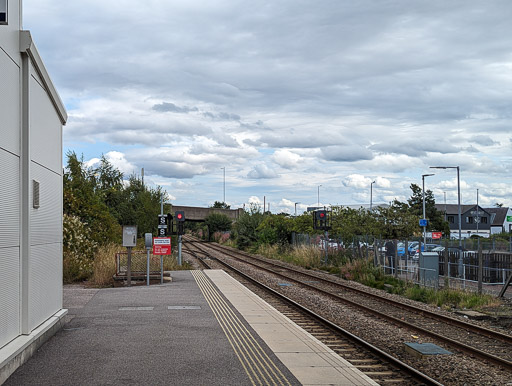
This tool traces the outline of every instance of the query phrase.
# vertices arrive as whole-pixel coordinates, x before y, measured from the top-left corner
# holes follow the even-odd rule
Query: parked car
[[[444,252],[445,251],[445,247],[443,246],[438,246],[431,251],[434,251],[440,253]],[[448,252],[451,253],[458,253],[459,249],[458,247],[448,247]],[[463,252],[469,252],[474,253],[474,252],[463,249]]]
[[[401,242],[400,241],[397,245],[397,253],[398,257],[403,258],[405,257],[405,244]]]
[[[424,252],[430,252],[439,247],[439,245],[437,244],[421,244],[421,251]],[[412,257],[414,260],[418,260],[419,258],[419,246],[418,244],[414,251],[414,253]]]
[[[408,251],[410,256],[414,254],[415,253],[417,248],[419,244],[419,242],[417,241],[412,241],[408,243]]]

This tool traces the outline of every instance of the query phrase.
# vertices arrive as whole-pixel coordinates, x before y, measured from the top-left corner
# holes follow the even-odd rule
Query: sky
[[[422,185],[422,174],[436,173],[425,178],[425,188],[432,190],[438,203],[457,203],[457,170],[429,168],[433,166],[459,166],[462,204],[476,204],[477,197],[484,208],[499,203],[512,207],[511,165],[512,159],[512,1],[441,0],[421,1],[399,0],[284,0],[274,1],[208,0],[145,0],[81,0],[62,2],[46,0],[24,0],[23,28],[31,30],[41,56],[70,116],[64,130],[64,155],[73,150],[92,167],[102,154],[127,176],[145,171],[145,181],[168,191],[168,200],[176,205],[207,206],[224,199],[233,208],[266,202],[273,213],[301,211],[310,206],[390,203],[394,198],[404,202],[411,195],[410,184]]]

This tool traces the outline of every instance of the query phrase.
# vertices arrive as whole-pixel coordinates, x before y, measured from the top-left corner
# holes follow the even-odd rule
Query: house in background
[[[62,214],[63,207],[62,168],[62,128],[67,119],[65,108],[47,72],[29,31],[22,31],[22,17],[21,0],[0,0],[0,206],[0,385],[21,364],[26,361],[42,342],[59,328],[66,313],[62,308]]]
[[[476,205],[461,205],[461,238],[468,238],[474,235],[478,235],[482,237],[489,237],[491,233],[491,225],[493,222],[495,215],[491,213],[486,209]],[[446,205],[442,204],[436,204],[435,206],[437,210],[445,214],[446,220],[449,224],[452,239],[453,238],[458,238],[459,227],[458,216],[458,204],[450,204]],[[478,214],[479,221],[477,224],[477,215]]]
[[[491,225],[491,235],[504,232],[512,233],[512,212],[511,208],[505,207],[496,207],[492,208],[485,208],[488,212],[494,215],[494,218]]]

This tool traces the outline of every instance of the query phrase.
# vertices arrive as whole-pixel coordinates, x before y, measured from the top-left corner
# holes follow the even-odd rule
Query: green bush
[[[64,214],[63,221],[63,278],[66,283],[88,279],[92,275],[93,271],[94,255],[97,249],[98,245],[95,241],[88,237],[89,229],[86,223],[84,223],[76,216],[68,215]]]

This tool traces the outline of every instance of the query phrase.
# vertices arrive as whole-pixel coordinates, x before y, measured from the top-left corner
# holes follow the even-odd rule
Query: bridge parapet
[[[236,209],[205,208],[201,207],[182,206],[172,205],[173,214],[177,211],[185,211],[185,219],[188,221],[204,221],[207,216],[212,213],[219,213],[225,215],[233,221],[237,220],[244,211],[242,208]]]

